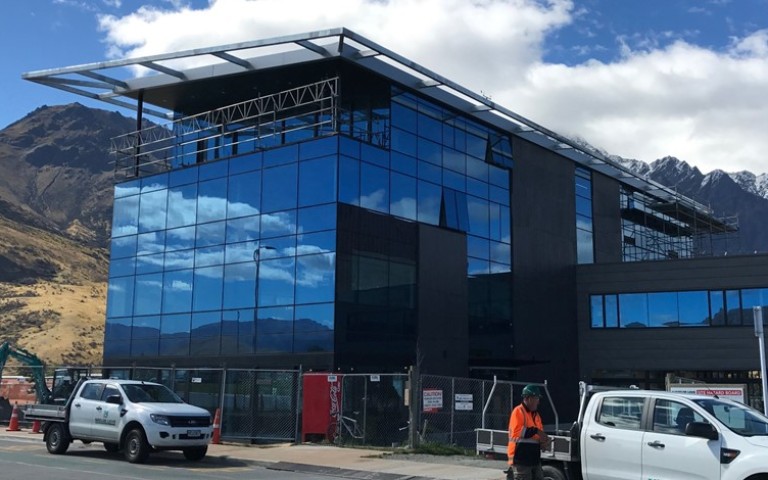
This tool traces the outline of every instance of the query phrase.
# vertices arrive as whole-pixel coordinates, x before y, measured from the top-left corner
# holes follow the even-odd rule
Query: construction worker
[[[534,385],[526,385],[522,392],[522,402],[514,408],[511,414],[509,424],[509,441],[507,450],[509,467],[507,474],[507,480],[544,480],[541,464],[541,450],[545,449],[550,443],[550,438],[543,430],[543,424],[538,410],[541,394],[540,389]]]

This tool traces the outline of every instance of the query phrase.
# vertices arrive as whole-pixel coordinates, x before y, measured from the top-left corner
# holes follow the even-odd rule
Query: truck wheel
[[[183,449],[183,453],[185,458],[190,461],[198,461],[202,460],[205,456],[207,452],[207,445],[202,447],[198,447],[188,448]]]
[[[110,453],[114,453],[119,451],[119,445],[116,443],[112,443],[106,442],[102,445],[104,445],[105,452],[106,451]]]
[[[150,447],[147,441],[144,433],[141,428],[134,428],[128,432],[125,439],[124,450],[125,458],[131,463],[144,463],[149,455]]]
[[[544,465],[542,468],[543,472],[543,476],[545,480],[567,480],[565,474],[558,468],[554,466],[550,465]]]
[[[64,454],[68,449],[70,442],[69,436],[63,424],[57,423],[52,423],[48,429],[46,439],[46,447],[49,453],[54,454]]]

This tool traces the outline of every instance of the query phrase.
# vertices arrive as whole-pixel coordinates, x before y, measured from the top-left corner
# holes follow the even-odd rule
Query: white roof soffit
[[[708,215],[712,215],[711,209],[677,193],[673,190],[654,181],[641,177],[598,152],[590,151],[568,138],[554,132],[460,85],[345,28],[336,28],[307,33],[164,54],[107,61],[24,73],[24,79],[132,110],[138,110],[138,102],[128,94],[144,89],[304,62],[324,58],[341,57],[460,111],[565,156],[586,167],[612,177],[627,185],[665,201],[677,201]],[[171,120],[175,113],[142,105],[142,113]]]

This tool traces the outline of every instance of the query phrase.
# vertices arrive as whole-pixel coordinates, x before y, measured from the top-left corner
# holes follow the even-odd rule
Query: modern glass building
[[[577,379],[605,380],[628,364],[633,373],[621,379],[652,378],[666,371],[714,369],[646,359],[664,350],[659,332],[682,343],[692,329],[713,345],[718,327],[736,326],[736,345],[746,347],[745,320],[736,321],[730,306],[740,294],[740,310],[755,303],[768,281],[763,273],[730,282],[722,274],[738,272],[735,259],[700,259],[702,240],[736,231],[707,208],[621,166],[344,28],[294,36],[25,74],[27,79],[137,109],[137,131],[115,139],[116,177],[104,359],[107,365],[147,365],[281,367],[351,371],[397,371],[417,363],[428,373],[550,380],[556,395],[571,392]],[[752,371],[753,355],[746,355],[720,369]],[[712,260],[721,271],[708,277]],[[163,123],[149,123],[145,116],[164,118]],[[677,272],[674,282],[663,274]]]

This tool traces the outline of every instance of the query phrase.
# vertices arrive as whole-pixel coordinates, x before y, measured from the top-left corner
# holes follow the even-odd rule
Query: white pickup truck
[[[154,383],[128,380],[101,380],[81,380],[65,405],[29,405],[23,408],[26,420],[39,420],[44,422],[44,439],[48,451],[53,454],[64,454],[73,440],[80,440],[85,443],[102,442],[108,452],[123,451],[128,462],[143,463],[152,450],[182,450],[186,459],[195,461],[204,458],[212,435],[211,416],[207,410],[184,403],[175,393],[163,385]]]
[[[579,479],[588,480],[667,480],[690,479],[715,480],[768,480],[768,417],[741,403],[709,396],[678,394],[661,391],[621,390],[582,385],[580,413],[570,432],[557,432],[549,449],[541,454],[546,478],[553,480]],[[506,432],[478,430],[478,443],[490,433],[496,441],[491,450],[501,452],[501,438]]]

